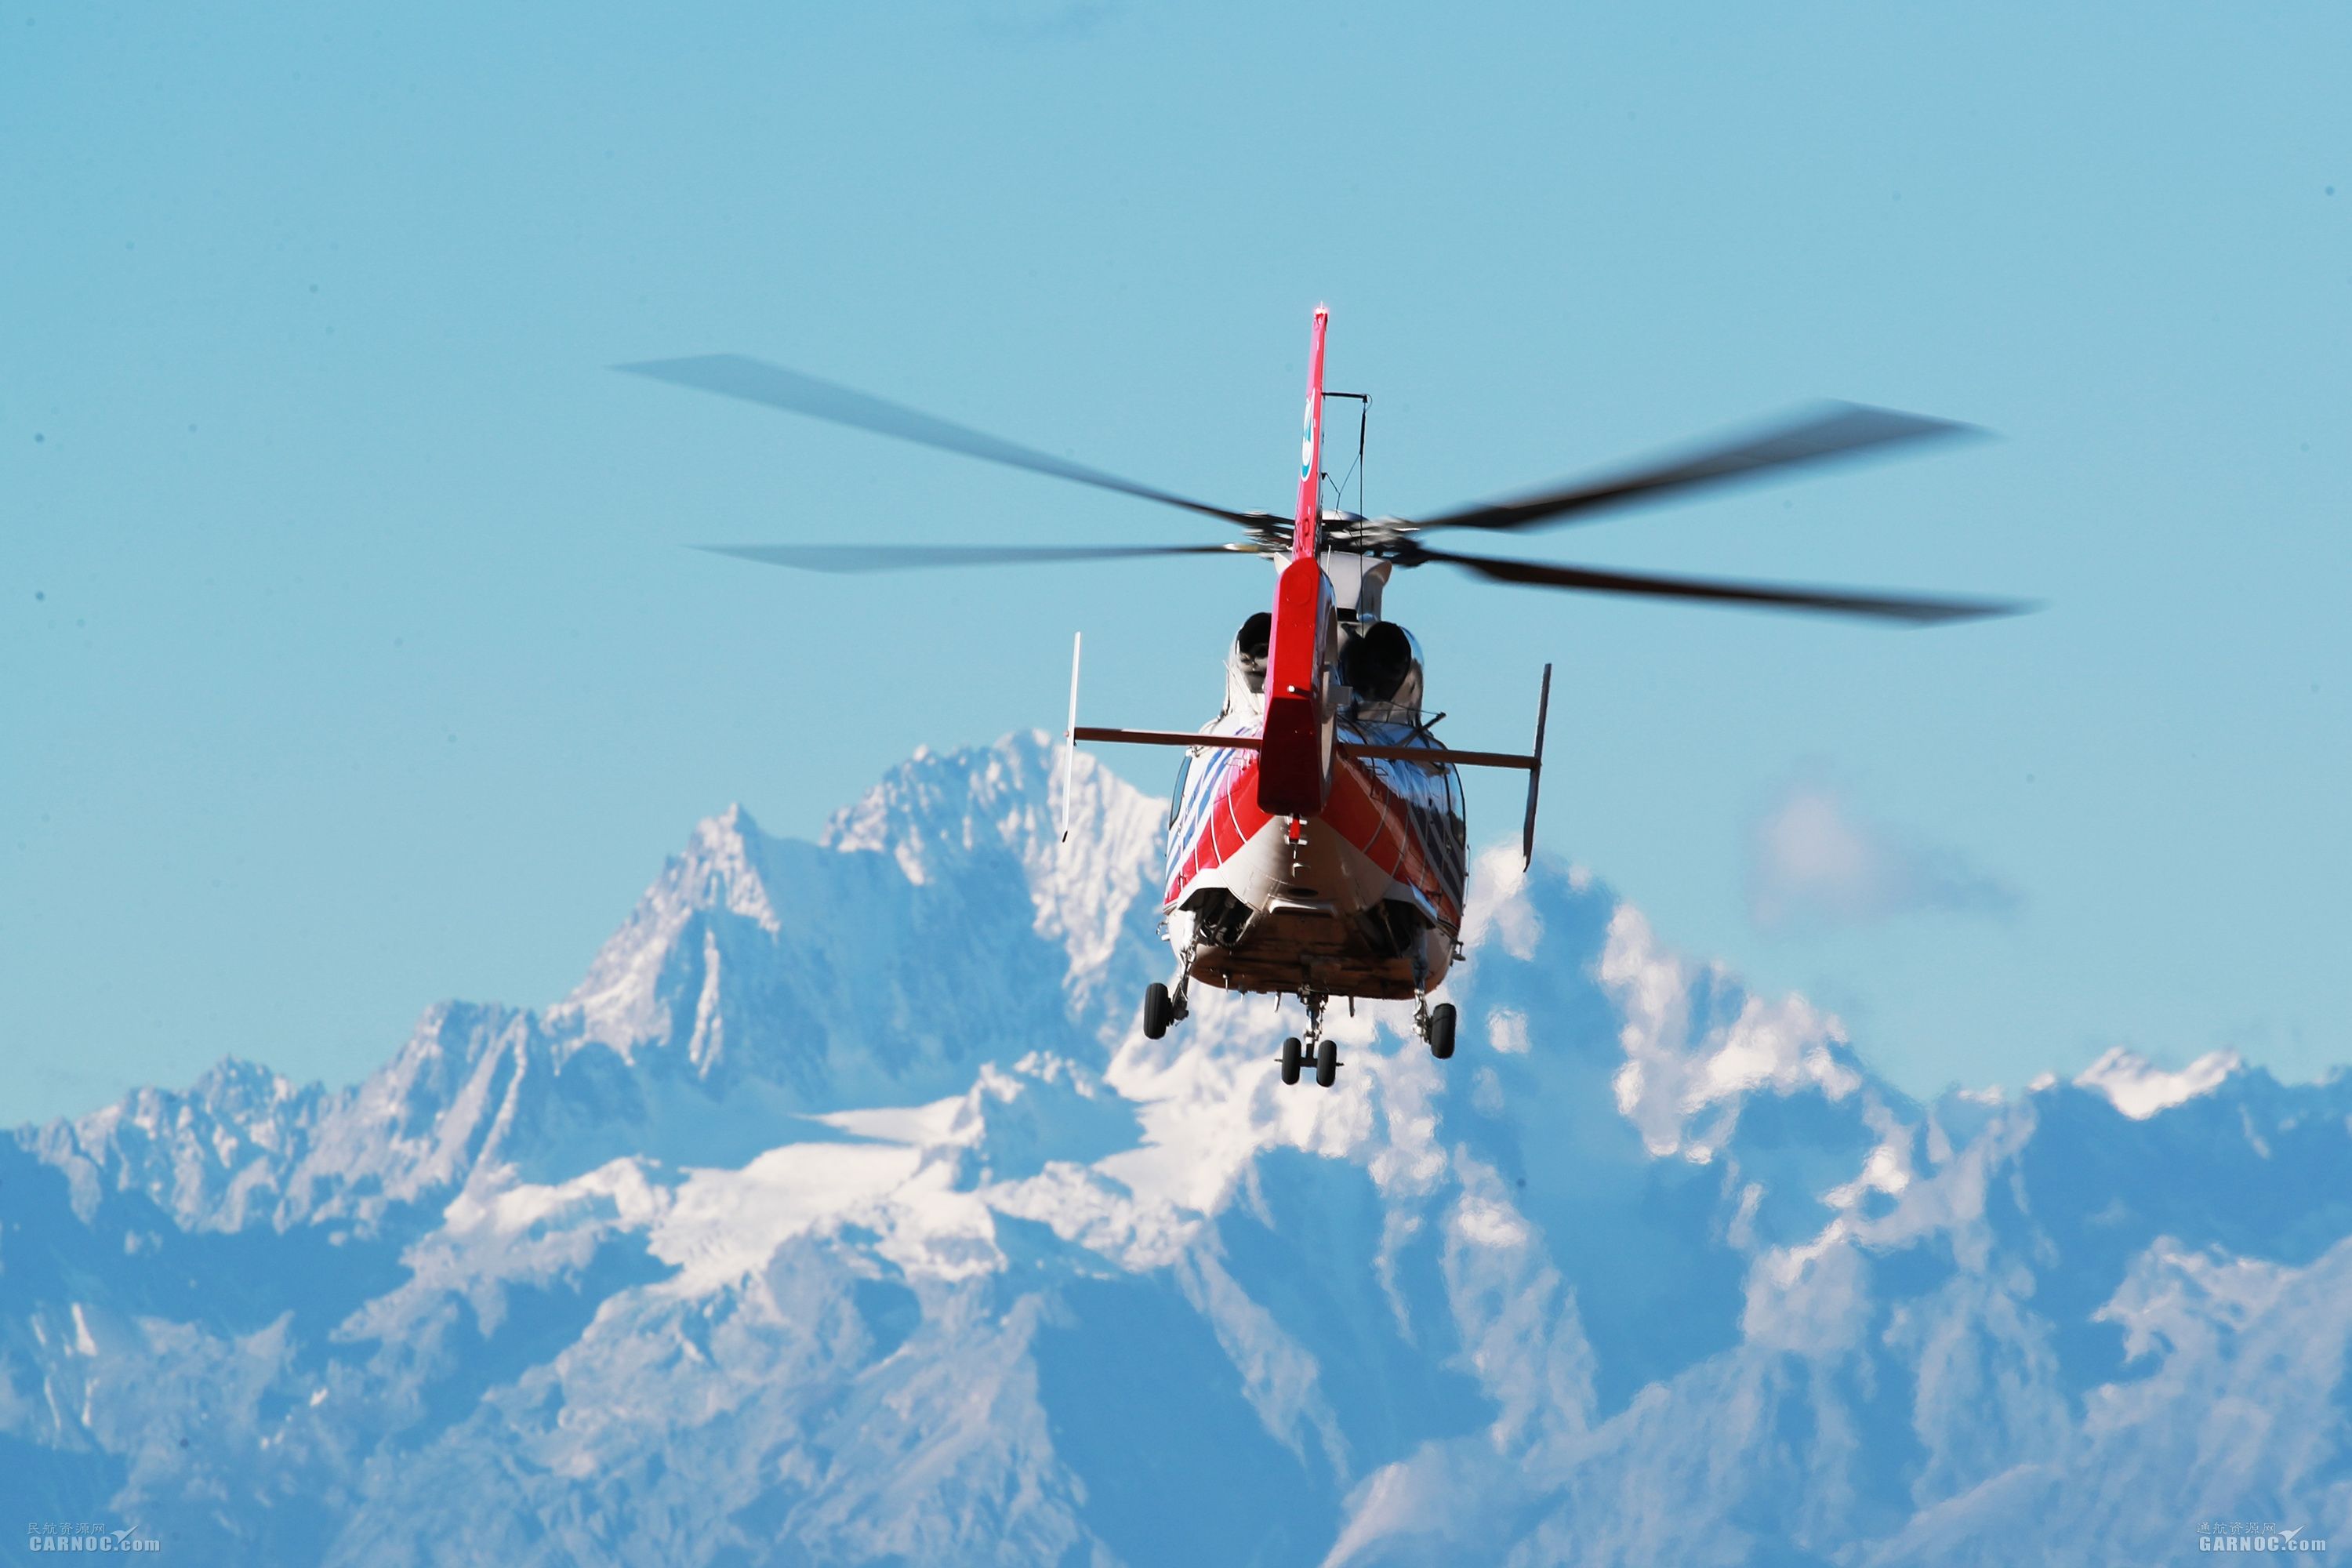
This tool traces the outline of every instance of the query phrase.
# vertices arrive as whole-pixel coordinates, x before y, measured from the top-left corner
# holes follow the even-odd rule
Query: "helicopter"
[[[1223,508],[1067,460],[770,363],[730,353],[636,363],[623,371],[1180,509],[1239,531],[1223,542],[1083,545],[748,544],[698,547],[759,563],[830,573],[1216,554],[1261,556],[1277,564],[1270,606],[1245,618],[1225,650],[1223,703],[1216,718],[1197,731],[1120,729],[1077,723],[1080,646],[1075,639],[1063,796],[1066,840],[1070,765],[1081,742],[1178,747],[1184,753],[1169,816],[1160,925],[1178,959],[1172,981],[1150,984],[1141,1001],[1142,1033],[1156,1040],[1188,1016],[1191,985],[1296,995],[1308,1022],[1279,1045],[1281,1080],[1334,1086],[1342,1065],[1323,1017],[1334,998],[1413,1001],[1415,1029],[1437,1059],[1452,1058],[1458,1024],[1454,1005],[1428,999],[1458,958],[1469,867],[1460,768],[1522,770],[1528,777],[1520,849],[1531,862],[1552,672],[1543,666],[1532,745],[1527,753],[1456,750],[1435,738],[1420,641],[1382,611],[1394,572],[1445,564],[1503,584],[1843,616],[1916,627],[2021,612],[2021,603],[1670,576],[1455,552],[1424,542],[1433,533],[1522,531],[1838,458],[1975,433],[1958,422],[1853,404],[1829,404],[1592,479],[1412,520],[1326,505],[1325,402],[1370,396],[1324,390],[1328,307],[1314,310],[1295,505],[1286,514]],[[1368,417],[1359,416],[1358,472]]]

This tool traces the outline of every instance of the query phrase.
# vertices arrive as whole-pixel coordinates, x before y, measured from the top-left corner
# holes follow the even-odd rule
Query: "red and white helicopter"
[[[1864,617],[1913,626],[2016,612],[2019,604],[1673,577],[1454,553],[1422,542],[1437,531],[1513,531],[1583,520],[1604,510],[1829,458],[1968,432],[1952,422],[1852,405],[1832,405],[1600,479],[1412,521],[1326,507],[1322,461],[1325,399],[1324,376],[1328,309],[1315,310],[1296,505],[1288,516],[1222,508],[1079,465],[762,361],[722,354],[623,365],[636,374],[1183,509],[1240,529],[1228,542],[1087,546],[750,545],[706,547],[758,562],[830,573],[1190,554],[1252,553],[1279,562],[1271,606],[1248,616],[1227,648],[1223,709],[1199,732],[1078,726],[1075,647],[1067,742],[1108,742],[1183,747],[1187,756],[1172,800],[1162,899],[1163,930],[1181,958],[1173,984],[1148,987],[1141,1021],[1153,1039],[1186,1016],[1190,984],[1297,994],[1309,1018],[1305,1035],[1282,1041],[1282,1079],[1333,1085],[1340,1061],[1321,1020],[1332,997],[1413,999],[1419,1030],[1437,1058],[1453,1054],[1454,1008],[1425,1000],[1456,958],[1468,868],[1459,767],[1494,766],[1528,773],[1521,848],[1531,858],[1550,677],[1544,668],[1532,749],[1527,754],[1454,751],[1434,738],[1418,642],[1382,613],[1382,592],[1396,569],[1446,563],[1502,583]]]

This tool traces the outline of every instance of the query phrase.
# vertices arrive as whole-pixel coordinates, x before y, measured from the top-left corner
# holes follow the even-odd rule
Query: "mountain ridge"
[[[1914,1100],[1875,1079],[1834,1017],[1673,952],[1637,910],[1579,868],[1481,857],[1455,979],[1465,1049],[1434,1063],[1391,1006],[1334,1018],[1349,1064],[1331,1092],[1278,1084],[1269,1002],[1196,989],[1192,1017],[1156,1043],[1134,1026],[1135,992],[1170,964],[1151,929],[1162,806],[1082,758],[1070,852],[1057,843],[1059,772],[1042,735],[955,753],[919,752],[806,844],[770,837],[738,806],[698,826],[566,998],[541,1011],[442,1003],[383,1068],[344,1089],[295,1085],[247,1063],[1,1141],[0,1458],[33,1502],[137,1525],[187,1548],[284,1562],[2147,1562],[2193,1552],[2198,1517],[2268,1519],[2344,1535],[2352,1482],[2344,1429],[2352,1082],[2291,1085],[2219,1056],[2171,1074],[2113,1052],[2073,1082]]]

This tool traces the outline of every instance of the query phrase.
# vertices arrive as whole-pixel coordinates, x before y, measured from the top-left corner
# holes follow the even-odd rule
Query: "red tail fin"
[[[1293,555],[1280,574],[1273,610],[1257,793],[1261,808],[1277,816],[1306,816],[1320,811],[1328,787],[1334,734],[1328,665],[1332,658],[1333,594],[1318,561],[1324,352],[1328,309],[1318,306],[1314,316]]]
[[[1318,529],[1320,509],[1320,452],[1323,419],[1325,345],[1328,314],[1328,307],[1320,306],[1314,311],[1308,379],[1302,442],[1300,485],[1295,521],[1293,558],[1313,560],[1318,552]]]

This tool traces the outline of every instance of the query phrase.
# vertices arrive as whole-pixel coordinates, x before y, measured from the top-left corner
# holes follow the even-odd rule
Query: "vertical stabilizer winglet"
[[[1062,792],[1060,840],[1066,843],[1070,834],[1072,810],[1074,770],[1076,747],[1080,658],[1082,644],[1082,633],[1074,633],[1072,675],[1071,679],[1067,728],[1066,731],[1066,753]]]
[[[1547,662],[1543,670],[1523,827],[1523,869],[1531,865],[1534,844],[1552,665]]]
[[[1325,346],[1328,317],[1328,307],[1318,305],[1313,314],[1307,397],[1303,425],[1298,497],[1294,523],[1293,559],[1314,560],[1318,552],[1318,527],[1321,507],[1321,452],[1323,424]]]

